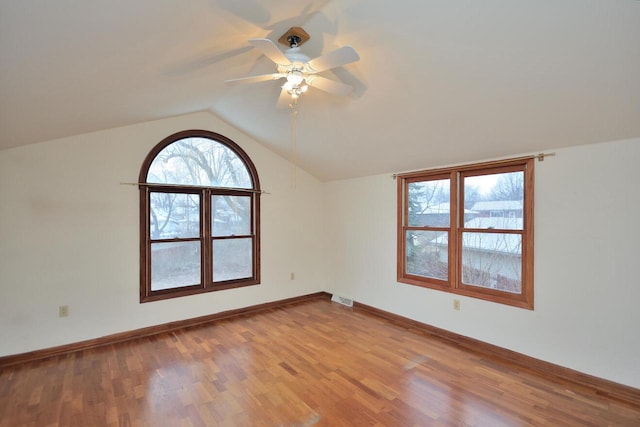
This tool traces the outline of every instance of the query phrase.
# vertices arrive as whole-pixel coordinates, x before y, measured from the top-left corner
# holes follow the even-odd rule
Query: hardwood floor
[[[176,331],[4,368],[0,372],[0,427],[33,426],[463,426],[640,426],[640,407],[608,399],[575,385],[528,371],[508,362],[466,351],[456,346],[374,316],[319,299]]]

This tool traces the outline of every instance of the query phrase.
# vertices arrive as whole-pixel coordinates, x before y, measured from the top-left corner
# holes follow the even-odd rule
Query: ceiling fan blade
[[[308,64],[311,73],[316,73],[357,61],[360,59],[358,53],[350,46],[345,46],[327,54],[311,60]]]
[[[353,90],[352,86],[342,83],[338,82],[319,76],[312,75],[307,77],[306,81],[308,85],[324,91],[334,95],[341,96],[346,96]]]
[[[278,65],[286,65],[291,64],[289,60],[279,48],[269,39],[250,39],[249,43],[261,52],[266,56],[272,61]]]
[[[217,54],[210,54],[216,49],[212,49],[208,52],[204,52],[199,55],[199,57],[194,57],[177,63],[166,69],[166,74],[172,77],[180,77],[185,74],[194,72],[200,69],[231,58],[252,49],[251,45],[225,51]]]
[[[276,80],[284,77],[285,76],[277,72],[272,74],[261,75],[239,78],[235,79],[225,80],[225,84],[231,85],[247,83],[254,83],[266,81]]]

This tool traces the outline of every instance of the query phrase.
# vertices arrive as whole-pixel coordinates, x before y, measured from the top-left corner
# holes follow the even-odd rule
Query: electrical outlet
[[[453,302],[453,309],[456,310],[460,311],[460,300],[458,299],[454,299]]]
[[[295,274],[296,273],[292,272],[290,274],[290,280],[295,280]]]
[[[69,315],[69,306],[67,305],[61,305],[63,306],[59,306],[59,317],[68,317]]]

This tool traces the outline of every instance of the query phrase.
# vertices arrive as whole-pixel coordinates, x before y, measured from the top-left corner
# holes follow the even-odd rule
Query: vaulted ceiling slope
[[[289,110],[276,107],[280,89],[277,81],[228,88],[223,82],[227,79],[274,72],[274,64],[247,43],[250,38],[278,39],[290,26],[302,26],[312,38],[302,49],[312,58],[345,45],[354,46],[362,60],[322,75],[354,86],[354,91],[344,99],[311,88],[300,100],[298,122],[298,160],[301,167],[324,181],[428,167],[640,136],[640,0],[408,0],[393,2],[382,0],[212,0],[168,1],[146,0],[75,1],[0,0],[0,149],[203,110],[210,111],[285,157],[290,153]]]

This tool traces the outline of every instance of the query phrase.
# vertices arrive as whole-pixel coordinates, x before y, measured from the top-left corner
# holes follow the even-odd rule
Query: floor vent
[[[333,294],[331,301],[339,303],[349,307],[353,307],[353,300],[349,298],[344,297]]]

